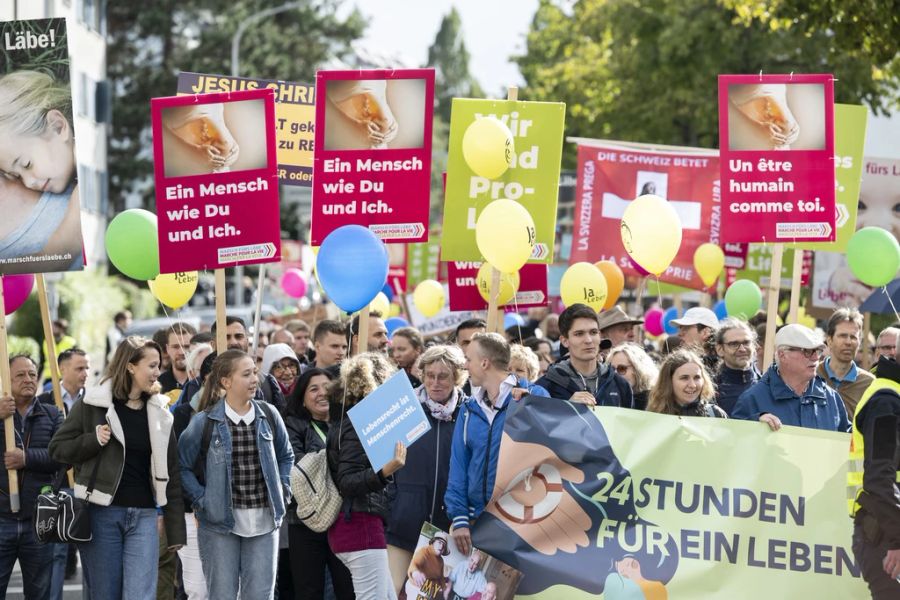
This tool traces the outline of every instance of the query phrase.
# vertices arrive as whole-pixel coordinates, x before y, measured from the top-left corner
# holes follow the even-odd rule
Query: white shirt
[[[254,537],[268,533],[274,530],[274,517],[271,507],[263,507],[259,508],[233,508],[234,520],[234,525],[232,533],[241,537]],[[255,418],[255,410],[251,403],[250,409],[243,415],[239,414],[225,401],[225,416],[236,425],[243,423],[247,425],[252,424]]]
[[[489,406],[485,398],[486,392],[483,387],[477,387],[473,389],[472,394],[478,404],[491,424],[499,409],[501,409],[518,381],[517,377],[513,374],[509,374],[501,383],[499,387],[499,394],[493,406]]]

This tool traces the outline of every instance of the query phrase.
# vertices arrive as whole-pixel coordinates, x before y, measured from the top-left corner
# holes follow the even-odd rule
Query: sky
[[[509,85],[522,85],[523,81],[516,65],[508,61],[510,56],[524,51],[526,34],[538,5],[538,0],[349,0],[342,9],[348,11],[355,5],[369,21],[365,43],[382,51],[398,53],[408,58],[414,65],[423,66],[427,60],[428,48],[433,43],[443,17],[455,6],[460,15],[465,43],[471,56],[470,71],[486,91],[495,92]]]

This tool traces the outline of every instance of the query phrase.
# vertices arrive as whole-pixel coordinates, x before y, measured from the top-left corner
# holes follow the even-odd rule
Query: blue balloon
[[[390,283],[386,283],[380,292],[383,292],[389,301],[393,300],[395,296],[394,290]]]
[[[401,317],[392,317],[385,320],[384,323],[387,330],[387,334],[389,338],[392,338],[394,332],[401,327],[405,327],[409,326],[409,322]]]
[[[728,317],[728,315],[725,300],[721,300],[715,304],[713,308],[713,311],[720,321]]]
[[[504,313],[504,330],[513,327],[518,326],[520,327],[526,325],[523,317],[517,313]]]
[[[370,303],[386,284],[388,270],[388,257],[384,244],[376,235],[366,228],[358,225],[345,225],[331,232],[323,241],[317,257],[317,268],[318,278],[328,298],[344,311],[350,313],[358,311]]]
[[[678,333],[678,327],[670,322],[678,317],[678,309],[675,307],[671,307],[664,312],[662,320],[665,332],[670,335],[674,335]]]

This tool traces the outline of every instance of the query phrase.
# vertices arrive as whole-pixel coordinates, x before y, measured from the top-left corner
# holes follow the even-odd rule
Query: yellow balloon
[[[706,287],[713,285],[724,269],[725,259],[724,252],[718,245],[711,243],[704,243],[697,248],[694,254],[693,261],[695,269]]]
[[[585,304],[598,312],[603,309],[608,293],[606,280],[602,272],[593,264],[586,262],[580,262],[572,265],[563,274],[560,285],[560,293],[562,301],[567,307],[577,303]]]
[[[493,265],[503,273],[517,272],[527,261],[533,252],[535,241],[535,229],[534,222],[529,212],[518,202],[507,199],[498,199],[487,205],[481,212],[476,223],[476,245],[487,262]]]
[[[394,303],[393,302],[390,306],[388,313],[388,317],[395,317],[400,315],[401,311],[401,307],[398,305]]]
[[[643,195],[630,202],[624,212],[621,223],[621,239],[626,250],[634,262],[644,270],[657,276],[663,273],[669,266],[679,250],[682,239],[682,225],[678,214],[669,202],[655,195]]]
[[[488,179],[495,179],[505,173],[508,168],[512,158],[514,143],[512,134],[508,127],[495,117],[483,117],[475,120],[465,131],[462,142],[462,151],[464,159],[469,167],[475,174]]]
[[[434,280],[424,280],[416,286],[413,296],[414,305],[427,319],[437,314],[443,307],[445,303],[445,294],[443,286],[438,282]]]
[[[390,308],[390,302],[384,292],[379,292],[376,296],[370,303],[370,312],[379,312],[383,318],[387,318]]]
[[[198,283],[199,276],[197,271],[181,272],[166,274],[160,274],[154,279],[148,281],[148,285],[152,294],[163,304],[177,310],[187,303],[195,293]]]
[[[501,273],[499,291],[497,301],[497,306],[502,306],[507,304],[512,301],[519,288],[520,282],[520,277],[518,272]],[[481,296],[486,302],[490,302],[490,293],[492,270],[492,266],[485,261],[479,269],[476,278],[476,282],[478,290]]]

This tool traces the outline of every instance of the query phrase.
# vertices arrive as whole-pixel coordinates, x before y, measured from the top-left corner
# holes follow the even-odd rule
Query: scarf
[[[437,420],[447,422],[451,421],[458,405],[461,394],[459,389],[454,389],[451,396],[445,404],[441,404],[429,398],[423,384],[416,389],[417,398],[426,410],[430,412],[431,416]]]
[[[289,387],[285,387],[280,380],[276,380],[286,400],[286,398],[292,393],[295,388],[299,378],[295,378],[291,385]]]

